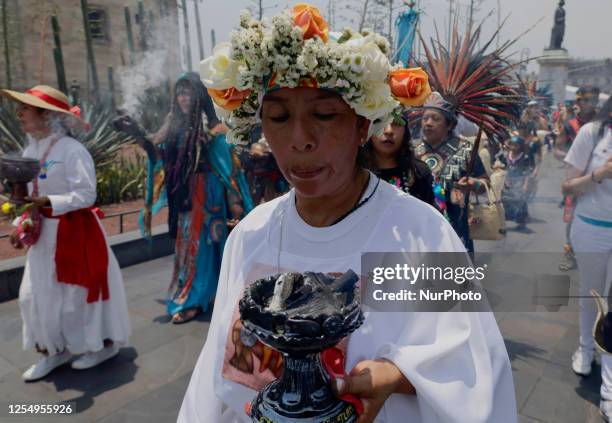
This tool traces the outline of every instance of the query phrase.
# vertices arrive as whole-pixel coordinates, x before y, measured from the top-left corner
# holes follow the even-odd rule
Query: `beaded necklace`
[[[39,192],[39,185],[38,180],[44,180],[47,178],[47,174],[48,168],[50,164],[47,159],[52,149],[62,136],[56,135],[51,140],[47,148],[39,161],[40,169],[38,177],[34,178],[33,182],[33,187],[32,196],[34,197],[38,196]]]

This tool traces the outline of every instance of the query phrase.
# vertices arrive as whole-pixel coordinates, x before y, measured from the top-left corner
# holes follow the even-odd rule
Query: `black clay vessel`
[[[357,420],[357,413],[352,405],[335,397],[331,390],[329,377],[322,364],[320,354],[323,350],[332,347],[362,324],[364,319],[359,302],[358,276],[350,270],[337,279],[320,273],[286,273],[258,280],[249,286],[239,304],[240,316],[245,329],[250,331],[263,343],[279,351],[283,357],[283,375],[265,387],[251,403],[250,416],[253,422],[280,423],[305,423],[338,422],[349,423]]]
[[[36,177],[40,170],[39,161],[31,158],[24,158],[18,155],[9,154],[0,158],[0,178],[7,180],[11,184],[12,188],[10,201],[17,204],[24,204],[24,199],[28,194],[27,183],[31,182]]]

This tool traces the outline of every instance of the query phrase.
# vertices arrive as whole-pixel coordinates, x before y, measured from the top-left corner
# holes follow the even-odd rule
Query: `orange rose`
[[[422,106],[431,93],[431,89],[428,80],[428,74],[420,68],[411,68],[409,69],[401,69],[393,71],[389,74],[389,83],[392,94],[402,105],[414,107]]]
[[[293,9],[294,17],[294,23],[302,29],[304,34],[303,36],[305,40],[318,36],[324,42],[328,41],[329,28],[327,23],[321,15],[319,10],[317,7],[304,3],[297,3]]]
[[[239,107],[244,99],[250,96],[251,90],[246,90],[240,91],[233,87],[228,89],[222,90],[218,90],[210,88],[207,90],[213,101],[220,107],[226,110],[232,111]]]

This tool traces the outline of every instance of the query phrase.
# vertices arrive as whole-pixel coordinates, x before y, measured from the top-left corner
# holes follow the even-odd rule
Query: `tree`
[[[398,16],[411,2],[404,0],[337,0],[337,5],[341,10],[340,16],[344,17],[342,24],[347,24],[360,31],[369,28],[387,37],[392,47],[395,33],[395,22]],[[336,5],[334,3],[334,10]]]
[[[375,0],[375,5],[374,9],[375,14],[382,25],[379,25],[379,28],[387,27],[385,32],[390,44],[393,45],[394,32],[395,28],[395,20],[403,5],[407,5],[408,2],[401,0]]]
[[[383,32],[388,18],[387,5],[389,1],[398,2],[398,0],[337,0],[337,6],[340,10],[339,16],[341,16],[340,22],[334,22],[338,24],[338,29],[343,26],[349,26],[360,32],[366,29],[372,29],[378,32]]]
[[[335,28],[335,24],[336,6],[336,1],[334,0],[328,0],[327,15],[327,21],[329,24],[330,28]]]
[[[3,41],[2,46],[4,50],[4,62],[6,74],[6,79],[5,86],[10,89],[12,86],[11,67],[10,52],[10,48],[9,46],[10,42],[9,38],[8,21],[8,16],[6,0],[2,0],[1,8],[2,18],[2,31]]]
[[[266,10],[278,7],[278,4],[271,5],[267,5],[265,1],[263,0],[251,0],[252,5],[248,7],[252,14],[258,18],[260,21],[263,17],[264,13]]]

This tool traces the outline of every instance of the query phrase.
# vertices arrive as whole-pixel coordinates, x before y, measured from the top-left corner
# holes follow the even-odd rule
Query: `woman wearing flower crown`
[[[358,34],[348,30],[341,34],[330,34],[326,23],[314,6],[300,4],[265,23],[254,21],[247,12],[241,16],[241,28],[231,34],[231,44],[217,46],[212,56],[201,63],[201,76],[217,106],[227,112],[235,130],[229,135],[238,141],[247,139],[250,127],[261,120],[264,133],[281,170],[294,189],[287,194],[255,208],[230,234],[224,253],[215,307],[206,341],[189,386],[177,421],[184,423],[211,422],[248,422],[245,407],[260,389],[275,378],[277,356],[259,346],[238,322],[237,304],[247,283],[280,271],[316,271],[328,273],[360,269],[361,254],[368,251],[465,251],[454,231],[437,211],[381,180],[360,165],[365,142],[389,123],[388,118],[399,104],[398,99],[416,99],[426,91],[426,81],[404,72],[394,73],[386,54],[389,44],[377,34]],[[491,421],[516,422],[516,412],[510,363],[494,318],[490,313],[415,313],[395,314],[368,312],[364,325],[346,340],[346,363],[349,374],[334,380],[336,394],[352,394],[359,397],[365,406],[358,422]]]
[[[119,346],[126,344],[130,335],[130,324],[122,277],[117,261],[109,246],[93,205],[96,199],[96,175],[92,157],[83,145],[71,136],[71,130],[83,123],[78,117],[78,110],[70,109],[67,97],[56,89],[41,85],[22,93],[3,89],[3,95],[19,102],[17,113],[22,129],[27,135],[29,143],[22,156],[39,160],[41,170],[29,187],[30,200],[33,205],[30,216],[22,216],[16,223],[19,228],[10,236],[14,248],[28,247],[25,269],[19,295],[19,302],[23,323],[23,337],[24,349],[34,348],[44,356],[22,374],[25,381],[39,380],[59,366],[70,361],[73,369],[88,369],[119,354]],[[29,230],[24,230],[24,220],[33,222]],[[74,360],[76,353],[82,355]]]

